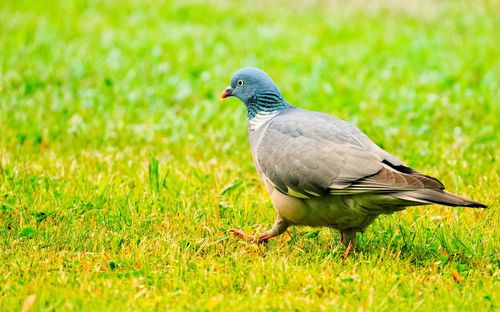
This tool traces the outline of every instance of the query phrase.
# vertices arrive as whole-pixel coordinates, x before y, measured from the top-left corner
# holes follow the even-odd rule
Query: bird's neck
[[[247,113],[247,119],[251,124],[253,119],[261,120],[266,117],[271,118],[281,111],[287,108],[289,105],[283,98],[280,93],[276,92],[262,92],[257,95],[252,96],[246,103]]]

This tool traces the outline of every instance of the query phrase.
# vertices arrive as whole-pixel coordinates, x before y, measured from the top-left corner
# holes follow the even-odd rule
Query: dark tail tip
[[[470,202],[472,203],[468,203],[462,207],[480,208],[489,208],[489,207],[481,203],[477,202]]]
[[[431,203],[443,205],[448,206],[462,207],[479,208],[488,208],[487,206],[479,202],[474,201],[464,197],[441,190],[425,189],[424,190],[420,190],[413,193],[412,197]]]
[[[441,191],[441,194],[445,196],[445,200],[446,199],[444,203],[439,203],[442,204],[452,206],[468,207],[473,208],[488,208],[487,206],[479,202],[474,201],[464,197],[444,191]]]

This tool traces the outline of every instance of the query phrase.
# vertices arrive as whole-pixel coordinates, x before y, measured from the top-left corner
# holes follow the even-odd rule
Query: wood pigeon
[[[324,226],[338,230],[347,253],[355,250],[356,232],[363,232],[380,214],[390,214],[410,206],[433,204],[487,208],[483,204],[445,191],[442,183],[435,178],[422,174],[409,167],[379,147],[354,125],[326,114],[301,109],[291,105],[286,101],[270,77],[259,68],[245,67],[235,72],[228,87],[221,92],[221,99],[233,96],[241,100],[247,109],[248,133],[254,163],[272,201],[277,215],[274,226],[254,240],[267,243],[270,238],[283,234],[290,225]],[[231,230],[236,236],[253,240],[253,236],[246,236],[242,231]]]

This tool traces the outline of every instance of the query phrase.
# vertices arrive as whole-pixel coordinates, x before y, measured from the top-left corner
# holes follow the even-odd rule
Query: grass
[[[152,310],[372,310],[421,310],[498,311],[500,307],[500,248],[498,140],[500,108],[499,7],[495,1],[454,1],[409,3],[405,1],[340,3],[195,1],[159,3],[155,1],[6,1],[0,3],[0,274],[0,310]],[[242,228],[249,232],[264,232],[274,221],[274,211],[253,167],[247,142],[244,108],[236,99],[219,103],[218,94],[229,82],[232,72],[246,64],[264,68],[279,85],[287,101],[298,106],[329,113],[357,124],[377,143],[418,170],[439,177],[451,191],[489,204],[489,210],[427,206],[380,218],[357,240],[361,252],[344,261],[337,234],[325,229],[295,228],[264,246],[241,242],[227,233],[230,228]]]

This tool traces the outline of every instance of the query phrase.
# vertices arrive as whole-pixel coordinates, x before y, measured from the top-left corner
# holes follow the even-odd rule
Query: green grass
[[[0,278],[0,310],[19,311],[22,306],[36,310],[271,310],[417,310],[498,311],[500,307],[499,152],[500,5],[494,1],[408,2],[342,4],[230,1],[159,3],[155,1],[6,1],[0,3]],[[327,229],[295,228],[264,246],[243,242],[227,234],[230,228],[242,228],[249,232],[264,232],[274,221],[274,211],[253,166],[247,142],[244,108],[237,100],[218,101],[218,95],[237,68],[247,65],[260,66],[272,76],[289,102],[300,107],[327,112],[354,123],[385,149],[420,171],[440,178],[449,190],[488,204],[489,210],[426,206],[379,218],[358,240],[360,252],[344,261],[337,234]]]

